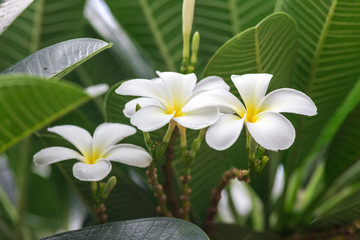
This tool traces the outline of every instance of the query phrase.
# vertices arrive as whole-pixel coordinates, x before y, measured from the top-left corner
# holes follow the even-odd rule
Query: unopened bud
[[[105,199],[107,198],[110,193],[114,188],[116,186],[117,180],[115,176],[111,176],[113,177],[110,177],[106,183],[102,194],[102,198]]]
[[[182,17],[182,21],[183,25],[182,26],[183,34],[186,35],[190,35],[192,29],[193,19],[194,12],[195,0],[183,0]]]

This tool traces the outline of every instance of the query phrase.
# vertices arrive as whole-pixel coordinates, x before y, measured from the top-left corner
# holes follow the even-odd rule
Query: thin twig
[[[170,142],[166,150],[166,163],[162,166],[165,178],[164,185],[164,190],[166,194],[168,197],[172,212],[173,216],[177,218],[180,218],[179,208],[178,204],[178,200],[174,192],[173,187],[173,181],[174,173],[172,165],[172,160],[174,159],[175,155],[175,146],[176,140],[178,136],[178,132],[176,128],[173,132]]]
[[[155,162],[153,161],[149,166],[148,171],[147,169],[146,174],[148,178],[149,183],[151,184],[154,190],[154,195],[157,200],[159,205],[158,206],[156,210],[164,216],[167,217],[171,217],[171,213],[168,210],[166,204],[166,198],[167,198],[163,191],[163,187],[159,182],[158,180],[157,169],[155,166]]]
[[[213,231],[214,225],[214,219],[217,213],[218,209],[218,204],[221,198],[221,191],[229,184],[231,179],[235,179],[236,178],[240,181],[242,181],[248,183],[250,182],[250,175],[248,170],[240,170],[236,168],[231,169],[233,170],[229,170],[224,173],[218,186],[212,190],[212,194],[210,200],[210,204],[211,204],[207,212],[206,220],[205,225],[205,232],[210,236],[211,236]]]

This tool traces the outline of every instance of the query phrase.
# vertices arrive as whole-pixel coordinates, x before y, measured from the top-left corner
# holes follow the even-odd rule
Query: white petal
[[[150,98],[154,99],[158,101],[166,107],[172,107],[168,104],[171,103],[171,97],[163,82],[158,80],[158,79],[149,80],[145,79],[134,79],[122,83],[115,91],[117,94],[124,95],[137,96]]]
[[[75,146],[84,156],[88,156],[92,155],[92,138],[89,132],[86,130],[80,127],[72,125],[63,125],[61,126],[57,126],[50,128],[48,128],[48,131],[55,133],[59,135],[64,138]]]
[[[219,111],[217,108],[213,107],[206,107],[204,108],[203,108],[187,112],[182,116],[173,118],[176,122],[182,126],[187,128],[196,130],[204,128],[216,122],[219,116]]]
[[[245,118],[240,118],[233,114],[225,114],[220,116],[219,120],[214,124],[209,127],[206,133],[205,139],[209,146],[217,150],[224,150],[232,146],[236,141],[239,137],[243,127]]]
[[[262,74],[254,74],[236,75],[232,75],[231,78],[236,87],[248,110],[251,109],[254,111],[262,99],[265,95],[270,81],[273,75],[264,73]]]
[[[190,74],[182,74],[174,72],[161,72],[157,71],[157,73],[163,81],[167,88],[172,98],[172,102],[174,102],[180,104],[184,102],[187,97],[191,94],[193,90],[197,80],[196,75],[192,73]]]
[[[133,127],[128,125],[117,123],[104,123],[99,125],[96,129],[94,133],[93,140],[93,150],[98,152],[99,153],[106,151],[108,148],[113,146],[117,143],[123,139],[136,133],[136,129]]]
[[[173,116],[174,116],[175,112],[171,114],[167,114],[163,108],[155,106],[149,106],[144,108],[143,108],[138,111],[132,116],[130,120],[131,124],[135,126],[142,131],[147,132],[153,131],[158,129],[164,126],[168,123],[169,123]]]
[[[123,163],[131,166],[142,167],[147,167],[151,163],[152,159],[149,153],[146,151],[141,147],[131,144],[119,144],[108,150],[106,154],[106,159],[117,162]]]
[[[295,137],[295,130],[290,121],[280,114],[273,112],[262,112],[256,116],[256,120],[254,123],[246,122],[246,125],[248,130],[255,141],[266,149],[274,151],[282,150],[286,149],[290,147],[294,141]]]
[[[94,164],[87,164],[82,162],[78,162],[74,164],[73,169],[73,173],[76,178],[82,181],[99,181],[105,178],[110,172],[112,167],[110,162],[107,160],[99,160]]]
[[[245,114],[246,111],[243,105],[240,101],[239,99],[229,92],[221,89],[217,90],[212,90],[203,92],[190,99],[187,103],[182,109],[183,112],[187,112],[190,111],[204,107],[208,107],[212,106],[219,107],[225,107],[229,108],[235,112],[242,115]]]
[[[305,94],[299,91],[292,89],[286,88],[282,88],[284,89],[279,89],[272,92],[265,96],[259,105],[258,112],[264,111],[281,112],[295,113],[310,116],[317,115],[317,109],[313,101]]]
[[[109,88],[108,84],[98,84],[96,85],[90,86],[85,89],[85,93],[89,95],[89,96],[94,98],[103,94],[107,92]]]
[[[149,98],[136,98],[126,103],[123,112],[126,117],[131,118],[132,115],[136,112],[136,108],[137,104],[139,104],[141,108],[147,107],[152,105],[161,107],[162,105],[159,101]]]
[[[209,90],[222,89],[228,91],[230,90],[230,86],[227,84],[225,82],[221,77],[215,76],[208,76],[197,83],[193,90],[194,92],[197,91],[202,91]]]
[[[47,165],[61,161],[71,159],[76,159],[82,161],[86,160],[85,159],[82,155],[78,153],[78,152],[68,148],[62,147],[51,147],[43,149],[35,154],[33,160],[35,164],[40,166]]]

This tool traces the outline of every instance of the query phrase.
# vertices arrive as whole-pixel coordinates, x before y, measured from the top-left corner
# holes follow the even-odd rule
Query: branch
[[[166,150],[166,162],[164,166],[163,164],[163,171],[165,176],[164,189],[165,192],[169,199],[169,200],[171,207],[173,216],[177,218],[181,218],[180,217],[178,202],[177,198],[173,190],[173,179],[174,173],[172,165],[172,160],[174,159],[175,155],[175,143],[178,136],[178,131],[175,129],[172,136],[169,144]]]
[[[218,209],[218,204],[221,198],[221,191],[229,184],[231,179],[235,179],[236,178],[240,181],[242,181],[248,183],[250,182],[250,172],[247,170],[240,170],[236,168],[231,169],[233,170],[229,170],[224,173],[218,186],[212,190],[212,194],[210,200],[210,204],[211,204],[207,212],[206,220],[205,225],[205,232],[210,236],[211,236],[213,231],[214,225],[214,219],[217,213]]]

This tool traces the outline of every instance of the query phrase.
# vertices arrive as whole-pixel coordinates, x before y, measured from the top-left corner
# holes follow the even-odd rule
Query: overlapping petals
[[[193,129],[199,129],[207,127],[216,122],[219,116],[218,104],[199,107],[191,100],[204,94],[212,96],[212,94],[216,95],[218,91],[228,91],[229,87],[220,77],[212,76],[205,78],[196,84],[196,74],[183,74],[172,72],[158,72],[159,78],[150,80],[138,79],[134,79],[123,83],[116,89],[116,93],[123,95],[137,96],[141,97],[130,101],[125,105],[124,114],[130,118],[130,123],[143,131],[148,132],[156,130],[164,126],[173,120],[183,127]],[[136,112],[137,104],[142,108]]]
[[[244,102],[246,107],[233,95],[227,91],[219,91],[215,94],[206,93],[195,97],[189,103],[190,107],[184,110],[190,110],[195,107],[202,107],[213,106],[217,103],[219,107],[230,109],[223,114],[215,124],[210,126],[206,134],[206,142],[213,148],[219,150],[223,150],[233,145],[240,135],[242,129],[244,124],[252,137],[255,141],[266,149],[275,151],[289,148],[295,140],[295,131],[293,125],[279,112],[295,113],[310,116],[317,115],[317,108],[311,99],[303,93],[296,90],[287,88],[279,89],[265,95],[272,75],[268,74],[247,74],[242,76],[236,75],[232,75],[232,80]]]
[[[34,163],[37,165],[48,165],[57,162],[70,159],[75,159],[80,160],[73,167],[73,173],[76,178],[83,181],[99,181],[106,177],[110,172],[112,167],[110,161],[120,162],[126,164],[139,167],[147,167],[151,162],[151,156],[143,148],[130,144],[116,144],[126,137],[135,134],[136,129],[127,125],[115,123],[103,123],[97,127],[92,138],[89,132],[82,128],[71,125],[58,126],[47,129],[61,136],[74,145],[80,152],[64,147],[51,147],[43,149],[34,155]]]

